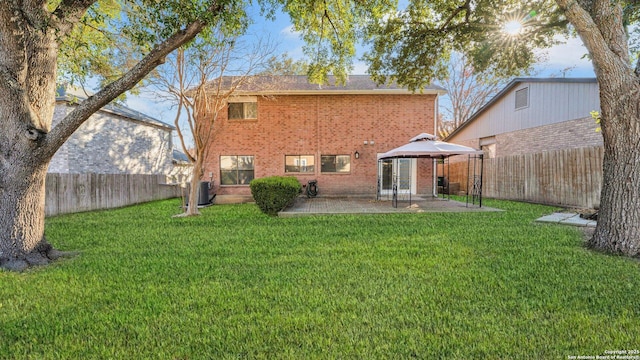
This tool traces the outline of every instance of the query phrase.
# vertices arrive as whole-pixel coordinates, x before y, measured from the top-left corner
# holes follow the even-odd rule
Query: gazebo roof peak
[[[428,140],[436,140],[436,136],[431,134],[426,133],[422,133],[412,138],[409,142],[423,141]]]

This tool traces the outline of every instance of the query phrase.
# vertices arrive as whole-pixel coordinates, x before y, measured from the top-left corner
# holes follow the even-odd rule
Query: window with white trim
[[[350,155],[321,155],[321,172],[326,173],[350,173]]]
[[[227,104],[228,110],[228,119],[231,120],[256,119],[257,119],[257,102],[231,102],[231,101]]]
[[[254,179],[254,156],[241,156],[234,155],[230,156],[220,156],[220,185],[249,185],[250,181]]]
[[[313,173],[315,169],[315,157],[312,155],[285,155],[285,173]]]

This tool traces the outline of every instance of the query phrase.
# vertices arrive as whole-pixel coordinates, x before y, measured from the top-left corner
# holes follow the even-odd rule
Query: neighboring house
[[[589,113],[600,109],[598,85],[595,78],[516,78],[461,126],[449,135],[446,141],[483,149],[489,158],[564,149],[597,146],[602,145],[603,141],[600,133],[596,131],[598,125]]]
[[[186,184],[191,177],[193,169],[193,164],[189,160],[186,154],[178,150],[174,149],[172,153],[173,159],[173,169],[168,175],[170,183]]]
[[[394,159],[379,163],[376,156],[406,143],[413,137],[423,132],[434,133],[438,107],[438,96],[446,92],[438,86],[428,87],[418,94],[393,85],[378,86],[367,76],[350,76],[344,86],[310,84],[305,76],[252,77],[251,84],[236,90],[215,122],[213,139],[208,147],[204,175],[213,174],[219,200],[224,196],[250,197],[249,182],[256,177],[295,175],[303,185],[310,180],[318,180],[319,196],[367,196],[375,198],[380,180],[382,194],[391,190],[391,173],[408,172],[411,179],[405,190],[415,194],[433,194],[433,161],[429,159]]]
[[[48,171],[52,173],[147,174],[157,174],[170,175],[174,169],[173,159],[172,133],[174,127],[141,113],[121,105],[110,104],[95,113],[82,125],[75,132],[56,153],[51,162]],[[62,86],[58,91],[53,121],[53,127],[75,108],[84,98],[67,92]]]

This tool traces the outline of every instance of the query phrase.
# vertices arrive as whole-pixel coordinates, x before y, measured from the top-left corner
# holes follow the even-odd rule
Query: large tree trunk
[[[18,163],[3,168],[3,180],[5,185],[0,191],[0,210],[3,214],[0,218],[0,266],[14,270],[22,270],[30,265],[41,265],[46,264],[57,256],[45,239],[44,234],[45,178],[46,180],[47,163],[34,167],[28,164]]]
[[[624,27],[624,10],[622,2],[612,2],[608,0],[556,0],[565,15],[577,31],[589,52],[599,84],[601,115],[601,125],[604,143],[603,182],[598,220],[595,232],[589,243],[591,247],[605,252],[636,257],[640,255],[640,71],[637,67],[635,73],[630,61],[627,32]]]
[[[589,244],[593,248],[610,253],[619,254],[635,257],[640,256],[640,82],[634,77],[627,76],[625,80],[608,78],[600,78],[602,120],[602,130],[604,138],[603,186],[601,194],[601,202],[596,230]]]
[[[46,135],[50,129],[55,102],[55,83],[58,46],[54,29],[43,26],[48,19],[45,12],[35,4],[26,11],[20,12],[15,3],[2,3],[0,33],[2,51],[0,53],[0,73],[2,80],[0,84],[0,267],[21,270],[29,265],[47,264],[47,254],[51,249],[44,239],[44,206],[46,173],[49,161],[53,154],[47,154],[45,150]]]
[[[48,9],[50,2],[45,0],[27,1],[0,1],[0,267],[21,270],[29,265],[46,264],[49,259],[64,255],[52,249],[47,243],[44,236],[44,206],[46,173],[49,162],[56,152],[75,130],[95,112],[132,87],[164,60],[165,56],[178,47],[194,38],[207,24],[199,19],[176,29],[175,33],[157,45],[121,77],[81,103],[55,127],[51,129],[55,98],[58,41],[64,40],[95,0],[63,0],[52,14]],[[209,12],[214,15],[225,10],[215,1],[209,4]]]

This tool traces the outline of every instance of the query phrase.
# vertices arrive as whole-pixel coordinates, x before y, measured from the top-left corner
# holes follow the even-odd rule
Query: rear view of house
[[[258,77],[235,92],[215,122],[213,140],[208,147],[204,174],[213,176],[219,200],[224,201],[225,197],[236,201],[250,198],[249,182],[255,178],[277,175],[296,176],[303,185],[310,180],[318,180],[319,196],[366,196],[374,198],[380,181],[382,191],[389,190],[391,185],[384,182],[388,172],[410,171],[411,180],[406,190],[414,194],[432,194],[432,161],[428,159],[398,159],[379,165],[377,155],[405,143],[415,135],[423,132],[434,133],[438,95],[445,94],[441,87],[429,87],[421,93],[412,93],[395,85],[378,86],[367,76],[350,76],[345,85],[311,85],[305,76],[280,76],[275,77]],[[206,121],[213,115],[205,114],[197,121]]]

